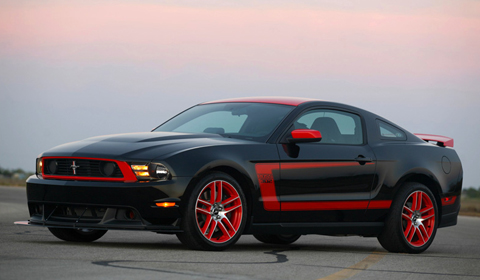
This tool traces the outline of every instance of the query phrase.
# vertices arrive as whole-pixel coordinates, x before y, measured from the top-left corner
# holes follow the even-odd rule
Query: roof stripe
[[[261,103],[280,104],[284,105],[297,106],[303,103],[311,101],[320,101],[322,100],[308,98],[286,97],[265,96],[263,97],[248,97],[236,98],[220,100],[213,101],[202,103],[201,104],[224,103],[238,103],[242,102],[249,103]]]

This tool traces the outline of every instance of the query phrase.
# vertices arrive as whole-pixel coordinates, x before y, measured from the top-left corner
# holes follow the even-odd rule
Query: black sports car
[[[36,174],[26,181],[30,221],[16,223],[48,227],[53,235],[65,241],[93,241],[103,236],[107,230],[144,230],[159,233],[176,234],[182,243],[193,249],[222,250],[234,244],[242,234],[253,234],[259,241],[277,244],[289,244],[306,234],[343,235],[358,235],[377,238],[385,249],[392,252],[418,253],[427,249],[433,241],[437,228],[456,225],[459,210],[463,171],[460,160],[453,148],[453,139],[434,135],[415,135],[381,117],[361,109],[342,104],[302,98],[263,97],[223,100],[199,104],[181,113],[149,132],[96,137],[55,147],[39,156],[36,162]]]

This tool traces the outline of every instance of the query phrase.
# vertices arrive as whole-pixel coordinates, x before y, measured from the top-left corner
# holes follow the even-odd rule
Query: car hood
[[[144,133],[135,133],[111,135],[95,137],[75,142],[69,143],[55,147],[43,153],[41,157],[52,156],[81,157],[105,158],[128,161],[149,161],[155,159],[165,159],[171,156],[188,150],[212,146],[246,143],[252,143],[249,141],[223,137],[217,134],[207,134],[205,133],[199,134],[164,132],[148,132]]]

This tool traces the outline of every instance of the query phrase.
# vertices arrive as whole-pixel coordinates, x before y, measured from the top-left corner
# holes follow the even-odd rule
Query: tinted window
[[[260,141],[266,141],[268,137],[284,118],[287,114],[293,110],[293,106],[275,104],[255,103],[215,103],[195,106],[180,114],[158,127],[154,131],[182,132],[187,133],[213,133],[225,136]]]
[[[401,130],[391,125],[379,120],[377,120],[378,127],[379,129],[380,137],[385,140],[406,140],[406,136],[404,132]]]
[[[360,116],[346,112],[331,110],[315,110],[309,111],[303,114],[295,121],[294,126],[295,129],[305,128],[317,130],[322,134],[322,140],[318,143],[323,144],[327,143],[334,144],[363,144],[363,134]]]
[[[214,133],[215,129],[219,132],[215,133],[238,133],[245,122],[248,115],[243,115],[233,116],[230,112],[226,111],[215,111],[202,115],[187,122],[174,129],[173,131],[178,132],[203,133],[201,132]]]

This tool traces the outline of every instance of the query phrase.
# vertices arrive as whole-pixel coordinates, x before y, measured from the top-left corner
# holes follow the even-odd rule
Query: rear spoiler
[[[452,147],[453,149],[454,144],[454,140],[451,138],[444,136],[434,135],[426,134],[422,134],[414,133],[416,136],[427,142],[436,142],[436,145],[443,147]]]

